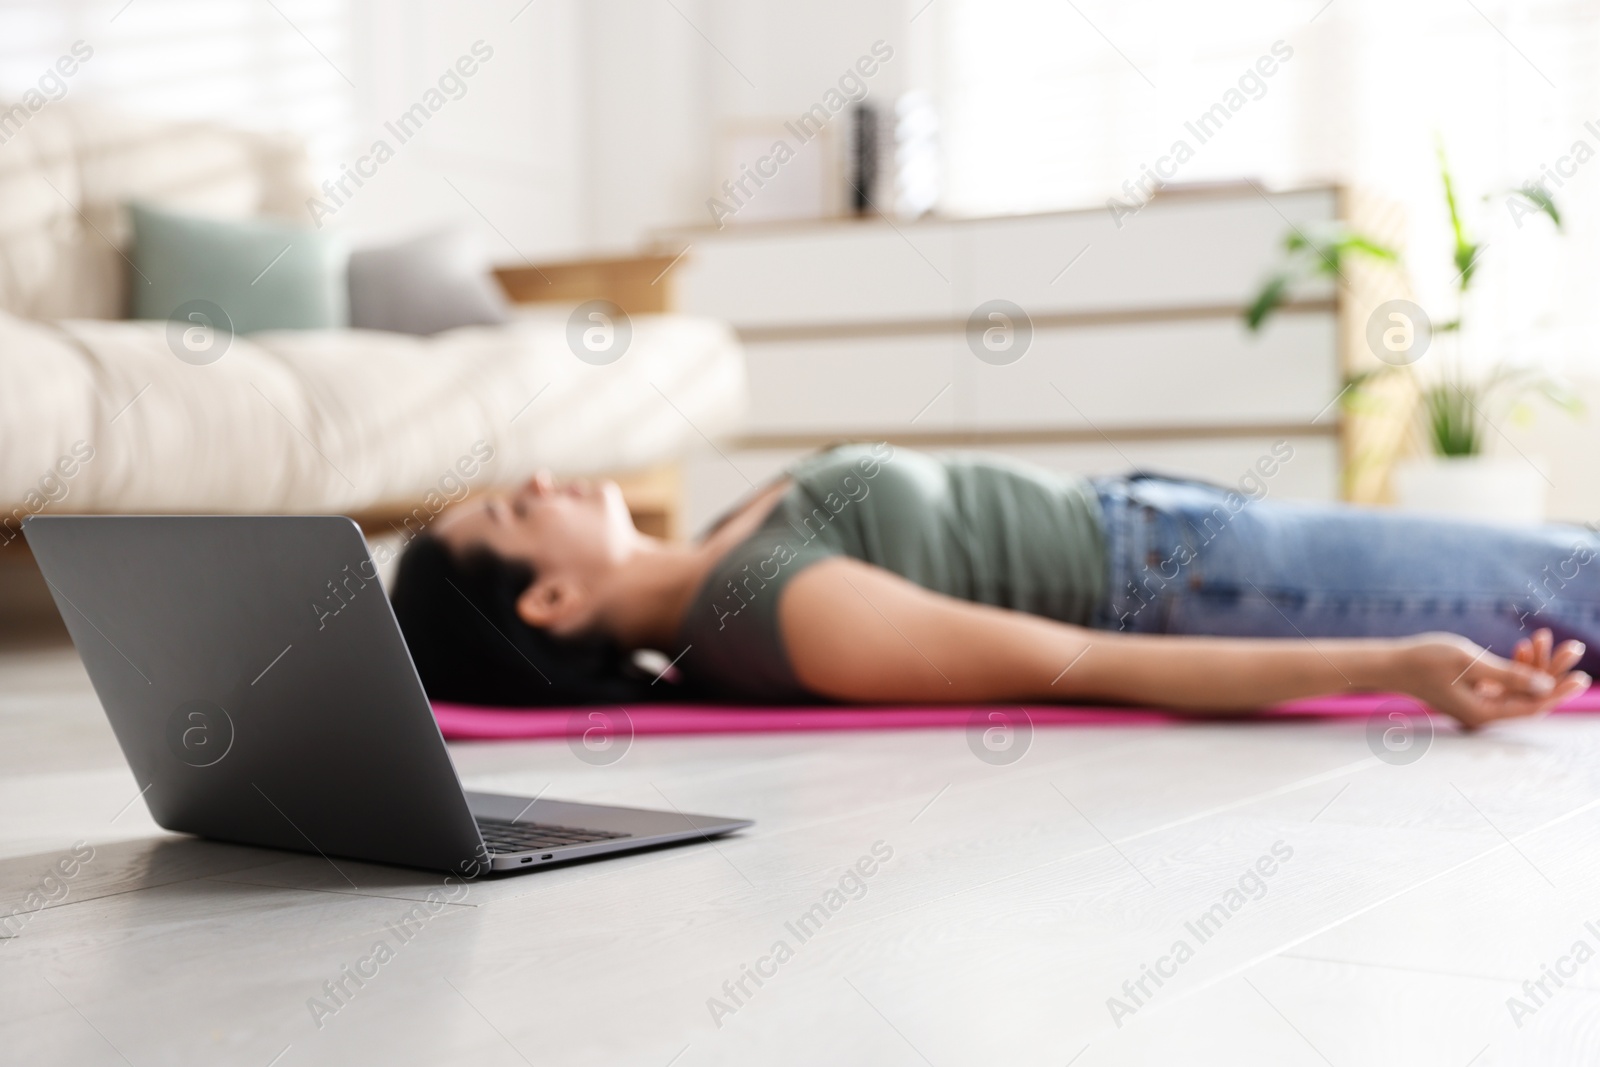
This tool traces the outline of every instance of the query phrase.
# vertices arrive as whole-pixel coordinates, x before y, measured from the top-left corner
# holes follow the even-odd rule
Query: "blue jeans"
[[[1510,655],[1516,641],[1542,626],[1552,629],[1557,639],[1576,638],[1589,645],[1582,666],[1593,674],[1600,665],[1600,536],[1586,526],[1511,527],[1352,506],[1279,502],[1200,483],[1136,475],[1095,480],[1107,528],[1109,586],[1096,626],[1133,632],[1251,637],[1392,637],[1435,631],[1455,632],[1501,655]]]

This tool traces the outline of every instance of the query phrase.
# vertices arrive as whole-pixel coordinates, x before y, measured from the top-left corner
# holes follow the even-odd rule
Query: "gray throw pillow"
[[[185,214],[135,202],[129,206],[133,227],[135,272],[130,277],[134,319],[186,318],[197,303],[221,309],[234,333],[244,334],[259,330],[336,328],[346,325],[345,257],[342,243],[331,235],[268,220],[225,220]]]
[[[506,298],[489,272],[487,261],[473,232],[456,227],[428,234],[397,245],[354,251],[349,262],[350,325],[358,328],[426,335],[461,326],[498,324],[507,321]]]

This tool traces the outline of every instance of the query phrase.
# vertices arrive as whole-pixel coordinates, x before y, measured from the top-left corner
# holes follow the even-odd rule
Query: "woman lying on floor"
[[[1583,691],[1585,644],[1600,628],[1600,537],[1581,527],[1502,528],[1350,507],[1277,503],[1238,491],[1146,476],[1084,480],[980,454],[935,457],[882,445],[841,447],[812,456],[755,493],[696,544],[672,544],[637,532],[615,484],[556,484],[541,474],[515,494],[465,501],[410,546],[401,562],[393,602],[426,689],[434,699],[497,705],[556,705],[677,698],[769,703],[836,701],[894,703],[1110,702],[1200,712],[1251,709],[1301,697],[1368,690],[1405,692],[1468,726],[1542,713]],[[644,648],[678,658],[659,684],[632,665],[632,652]],[[1288,450],[1259,464],[1266,474]]]

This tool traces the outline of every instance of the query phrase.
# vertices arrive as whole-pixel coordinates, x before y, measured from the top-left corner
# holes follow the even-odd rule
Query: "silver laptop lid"
[[[24,523],[26,536],[156,822],[168,829],[237,842],[474,874],[483,843],[358,526],[341,517],[157,516],[36,516]]]

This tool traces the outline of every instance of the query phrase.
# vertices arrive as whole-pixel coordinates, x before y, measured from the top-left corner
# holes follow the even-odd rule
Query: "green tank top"
[[[841,555],[882,567],[927,589],[959,599],[1021,611],[1079,625],[1090,625],[1103,599],[1108,564],[1098,495],[1085,480],[999,457],[974,454],[928,455],[884,444],[840,446],[805,458],[788,471],[792,484],[757,530],[720,559],[691,601],[679,634],[679,668],[689,680],[725,697],[762,702],[814,701],[792,672],[778,625],[778,603],[787,584],[810,564]]]

